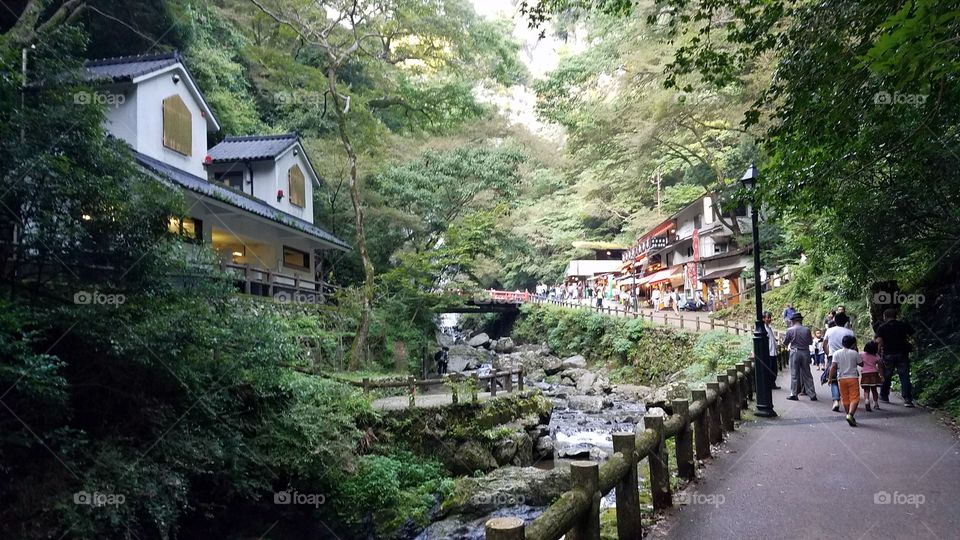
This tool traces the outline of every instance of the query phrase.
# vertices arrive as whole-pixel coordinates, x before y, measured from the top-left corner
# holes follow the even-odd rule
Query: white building
[[[236,273],[244,292],[274,296],[306,293],[317,299],[320,289],[316,252],[323,250],[350,250],[347,244],[314,224],[313,191],[320,181],[296,134],[229,137],[210,149],[207,138],[221,127],[178,53],[98,59],[85,64],[87,77],[109,95],[106,125],[111,135],[128,142],[138,163],[157,179],[184,192],[188,215],[170,217],[171,232],[212,247],[223,267]]]

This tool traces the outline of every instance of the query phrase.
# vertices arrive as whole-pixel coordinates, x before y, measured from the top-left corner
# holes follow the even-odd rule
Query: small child
[[[883,384],[883,364],[878,355],[879,346],[876,341],[871,340],[864,345],[864,350],[860,353],[861,367],[861,377],[860,384],[864,392],[864,396],[865,408],[868,413],[871,409],[870,397],[872,392],[873,404],[873,408],[879,410],[878,397],[878,388]]]
[[[822,331],[818,329],[814,334],[814,338],[813,342],[810,346],[810,350],[814,365],[817,369],[821,371],[828,368],[824,365],[825,363],[824,341]]]
[[[856,338],[851,335],[847,335],[842,338],[842,349],[832,354],[832,363],[830,369],[830,379],[837,378],[842,402],[848,423],[852,428],[857,426],[855,415],[859,402],[860,391],[858,365],[860,361],[860,356],[856,349]]]

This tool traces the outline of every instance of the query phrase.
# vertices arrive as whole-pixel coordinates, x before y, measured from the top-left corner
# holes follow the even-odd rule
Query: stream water
[[[554,458],[536,462],[534,466],[544,469],[561,467],[573,460],[605,461],[613,452],[612,433],[618,431],[635,430],[645,412],[644,404],[623,398],[615,393],[592,397],[599,406],[583,410],[569,407],[568,395],[581,395],[574,389],[541,381],[527,380],[528,385],[536,385],[555,404],[549,425],[554,445]],[[511,516],[518,517],[528,522],[540,514],[544,508],[519,505],[504,507],[481,518],[456,522],[456,526],[452,527],[450,521],[433,524],[417,536],[417,540],[435,540],[453,538],[472,540],[482,540],[484,536],[484,523],[492,517]],[[462,345],[466,338],[457,328],[458,316],[442,316],[438,324],[439,332],[454,339],[455,344]],[[601,508],[615,507],[615,498],[612,490],[601,502]],[[480,370],[489,370],[492,362],[484,362],[479,366]]]

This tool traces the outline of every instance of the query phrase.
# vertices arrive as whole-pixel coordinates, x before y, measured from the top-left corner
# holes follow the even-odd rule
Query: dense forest
[[[792,302],[816,316],[842,301],[867,320],[871,287],[887,281],[926,300],[902,309],[919,330],[922,358],[914,367],[921,401],[960,417],[959,309],[960,179],[960,12],[947,0],[868,2],[625,0],[516,2],[510,17],[488,18],[469,0],[126,0],[20,0],[0,12],[0,221],[3,295],[0,299],[0,536],[11,538],[116,538],[276,537],[410,537],[423,525],[427,511],[451,489],[451,475],[436,460],[376,441],[371,427],[378,415],[354,388],[312,375],[328,368],[372,372],[396,369],[396,342],[411,352],[410,373],[434,339],[434,313],[452,291],[500,288],[521,290],[560,280],[568,260],[584,255],[572,242],[587,240],[629,245],[643,231],[704,193],[740,204],[750,196],[736,182],[751,162],[760,167],[765,265],[795,264],[795,279],[770,302]],[[185,264],[183,242],[167,233],[168,218],[184,212],[184,200],[145,176],[121,141],[105,136],[105,103],[77,98],[95,92],[78,70],[89,59],[179,50],[227,135],[299,132],[323,182],[314,195],[315,223],[350,243],[353,249],[327,260],[337,292],[334,307],[283,306],[238,297],[212,268],[199,276]],[[328,494],[328,505],[277,507],[271,495],[282,488]],[[122,505],[77,506],[71,497],[80,490],[131,494]],[[559,58],[545,74],[535,73],[528,52],[548,42]],[[93,290],[122,299],[107,305],[79,305],[74,298]],[[517,96],[526,96],[536,123],[516,120]],[[315,357],[301,346],[305,335],[317,344]]]

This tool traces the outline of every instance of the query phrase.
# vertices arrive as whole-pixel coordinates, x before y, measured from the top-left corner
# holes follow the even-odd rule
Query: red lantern
[[[208,165],[213,163],[213,158],[209,154],[205,156],[203,162]]]
[[[281,202],[284,196],[284,192],[282,189],[278,189],[277,194],[277,202]]]

